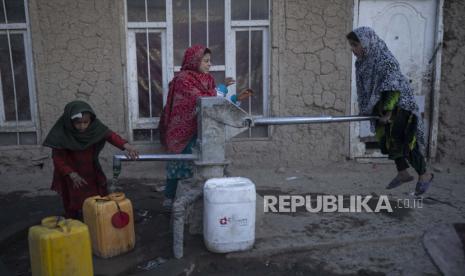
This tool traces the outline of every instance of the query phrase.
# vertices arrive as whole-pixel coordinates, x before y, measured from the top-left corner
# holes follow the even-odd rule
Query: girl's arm
[[[67,153],[66,150],[60,149],[52,149],[52,157],[55,169],[63,176],[67,176],[71,179],[73,183],[73,188],[78,189],[83,186],[88,184],[85,180],[68,165],[66,161],[66,157]]]
[[[107,142],[120,149],[121,150],[125,150],[125,149],[124,145],[128,143],[128,142],[116,133],[112,131],[109,131],[106,137],[105,137]]]
[[[138,153],[136,149],[132,146],[124,139],[116,133],[110,130],[106,137],[106,141],[107,141],[114,146],[122,150],[127,150],[129,157],[133,159],[137,159],[138,157]]]

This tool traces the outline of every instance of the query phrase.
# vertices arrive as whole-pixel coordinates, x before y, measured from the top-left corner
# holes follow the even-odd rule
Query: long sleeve
[[[66,150],[60,149],[52,149],[52,157],[55,169],[56,171],[57,169],[58,173],[64,176],[74,171],[67,163],[66,160],[67,153]]]
[[[106,137],[106,141],[113,145],[114,146],[122,150],[124,150],[124,145],[128,142],[116,133],[110,130]]]
[[[385,97],[383,108],[384,111],[392,111],[397,104],[399,100],[400,96],[400,92],[398,91],[387,91],[383,93],[387,93]]]

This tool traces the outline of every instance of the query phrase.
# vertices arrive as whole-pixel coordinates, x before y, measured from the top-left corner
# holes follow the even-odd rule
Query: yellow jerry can
[[[84,222],[88,225],[92,243],[93,253],[103,258],[107,258],[119,255],[133,249],[135,245],[135,235],[132,202],[126,198],[124,193],[111,193],[104,197],[98,196],[90,197],[85,200],[83,206],[83,212]]]
[[[67,219],[57,216],[43,218],[41,225],[30,226],[28,236],[32,275],[35,276],[92,276],[93,272],[91,246],[88,228],[85,224],[77,220]]]

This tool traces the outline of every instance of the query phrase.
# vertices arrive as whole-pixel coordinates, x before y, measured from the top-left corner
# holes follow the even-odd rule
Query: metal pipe
[[[190,161],[197,160],[198,156],[194,154],[141,154],[138,159],[133,159],[129,158],[125,155],[113,155],[113,178],[109,186],[109,190],[112,192],[115,191],[120,173],[121,173],[121,162],[124,161],[178,161],[183,160]]]
[[[114,155],[113,159],[115,160],[126,161],[169,161],[190,160],[197,160],[198,156],[194,154],[142,154],[141,156],[140,154],[138,159],[133,159],[129,158],[125,155]]]
[[[258,125],[278,125],[299,124],[311,124],[322,123],[345,122],[357,121],[374,120],[380,117],[374,116],[321,116],[319,117],[266,117],[253,119],[249,118],[245,120],[249,122],[249,125],[253,126]]]

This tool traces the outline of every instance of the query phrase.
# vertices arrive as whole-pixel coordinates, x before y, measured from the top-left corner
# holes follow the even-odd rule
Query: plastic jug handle
[[[125,199],[126,198],[124,193],[120,192],[115,192],[117,193],[112,193],[108,195],[103,197],[99,197],[95,198],[95,201],[98,202],[119,201],[121,201]]]
[[[125,199],[125,194],[121,192],[115,192],[117,193],[112,193],[107,196],[110,200],[116,201],[120,201],[124,199]]]
[[[96,198],[95,201],[98,202],[108,202],[112,200],[106,197],[103,198]]]
[[[53,229],[58,228],[62,231],[65,232],[70,232],[70,227],[67,220],[64,217],[60,216],[53,216],[51,217],[47,217],[43,219],[41,223],[43,225],[42,226]]]
[[[70,228],[68,222],[68,220],[61,216],[57,216],[56,228],[60,228],[63,232],[69,233],[70,232]],[[61,222],[63,223],[60,223]]]

